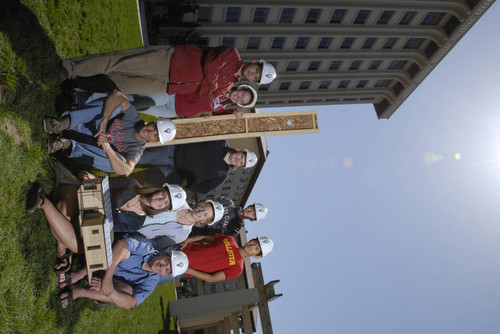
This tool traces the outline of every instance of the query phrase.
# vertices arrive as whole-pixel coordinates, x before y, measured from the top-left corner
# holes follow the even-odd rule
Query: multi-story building
[[[335,1],[329,0],[302,1],[296,0],[278,1],[199,0],[197,11],[184,14],[183,21],[194,24],[198,43],[212,46],[223,45],[236,47],[245,61],[260,59],[268,60],[275,64],[279,77],[269,85],[259,86],[258,108],[266,107],[366,103],[372,103],[379,118],[389,118],[411,93],[491,5],[494,0],[390,0],[386,1],[364,0]],[[170,26],[158,29],[168,36],[174,36],[183,29]]]

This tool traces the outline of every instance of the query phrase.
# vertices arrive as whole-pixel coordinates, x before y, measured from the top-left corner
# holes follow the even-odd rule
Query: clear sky
[[[269,216],[259,223],[247,222],[249,236],[268,235],[276,242],[273,253],[262,260],[265,282],[279,278],[276,291],[285,295],[269,304],[275,333],[419,333],[500,333],[500,120],[499,57],[500,8],[495,4],[465,36],[394,114],[390,120],[378,120],[371,105],[332,106],[304,108],[261,109],[262,112],[318,109],[320,134],[267,137],[270,154],[249,202],[260,201],[269,207]]]

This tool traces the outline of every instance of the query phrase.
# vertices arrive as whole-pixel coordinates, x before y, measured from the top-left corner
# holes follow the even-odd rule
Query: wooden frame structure
[[[188,143],[229,139],[290,134],[312,133],[319,132],[317,116],[317,111],[300,111],[296,112],[254,113],[246,113],[243,118],[236,119],[234,115],[213,116],[205,118],[201,117],[178,119],[173,120],[176,127],[176,135],[174,139],[164,144],[154,143],[148,143],[147,147],[166,145],[186,144]]]

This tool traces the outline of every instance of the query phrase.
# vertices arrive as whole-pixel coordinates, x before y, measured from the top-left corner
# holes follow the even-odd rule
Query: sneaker
[[[49,154],[53,154],[62,149],[66,149],[70,147],[71,143],[71,141],[67,139],[58,137],[56,138],[51,138],[49,141],[48,148],[48,152]]]
[[[67,117],[64,118],[60,121],[52,117],[46,117],[44,118],[43,119],[43,125],[44,131],[50,134],[59,134],[63,131],[69,128],[69,118]]]

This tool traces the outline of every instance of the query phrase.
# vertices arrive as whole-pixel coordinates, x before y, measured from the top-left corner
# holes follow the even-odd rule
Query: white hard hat
[[[218,202],[210,200],[205,201],[209,203],[212,205],[214,211],[214,215],[213,220],[209,223],[206,225],[211,225],[223,218],[224,212],[224,208],[222,204]]]
[[[256,221],[258,221],[265,218],[268,212],[268,210],[263,204],[259,203],[254,203],[254,205]]]
[[[177,276],[182,275],[186,272],[189,267],[189,261],[187,256],[184,252],[180,251],[172,251],[171,254],[171,260],[172,276],[176,277]]]
[[[255,166],[258,160],[257,156],[254,152],[247,150],[245,150],[246,154],[246,159],[245,166],[243,167],[247,168]]]
[[[270,238],[266,237],[257,237],[261,250],[262,254],[261,256],[262,258],[272,252],[273,248],[273,242]]]
[[[170,119],[166,118],[158,117],[157,120],[157,126],[160,142],[161,143],[163,144],[174,139],[174,138],[176,134],[176,129],[175,125]]]
[[[239,106],[245,108],[250,108],[254,106],[256,104],[258,96],[256,90],[250,86],[245,84],[242,84],[238,86],[238,90],[241,86],[242,87],[251,91],[252,97],[251,101],[247,104],[244,105],[236,103]]]
[[[165,183],[162,188],[167,188],[170,194],[171,202],[171,210],[169,211],[176,211],[184,206],[185,206],[187,196],[183,188],[177,185],[172,185]]]
[[[272,82],[276,77],[277,76],[276,71],[273,65],[270,63],[260,59],[259,63],[262,64],[262,68],[261,79],[258,85],[263,84],[268,84]]]

